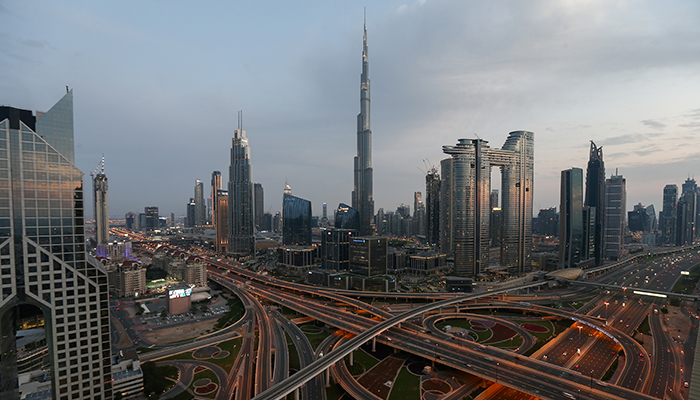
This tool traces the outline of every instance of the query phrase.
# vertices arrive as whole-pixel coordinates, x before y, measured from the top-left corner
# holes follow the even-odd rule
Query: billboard
[[[179,289],[173,289],[169,290],[169,299],[174,299],[183,297],[187,297],[191,296],[192,290],[192,288],[183,288]]]

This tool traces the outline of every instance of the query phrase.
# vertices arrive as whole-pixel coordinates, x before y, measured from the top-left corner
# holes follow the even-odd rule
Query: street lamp
[[[579,332],[579,340],[580,342],[581,332],[582,326],[580,325],[578,326]]]

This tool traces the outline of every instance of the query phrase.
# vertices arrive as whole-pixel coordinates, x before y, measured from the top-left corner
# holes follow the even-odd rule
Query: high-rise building
[[[561,172],[560,207],[560,212],[559,225],[560,229],[559,236],[559,268],[569,268],[574,267],[581,261],[582,257],[583,235],[584,231],[583,226],[583,170],[575,167]]]
[[[220,189],[217,191],[216,198],[218,203],[215,209],[217,214],[215,218],[218,222],[215,226],[216,240],[215,248],[218,253],[227,253],[229,248],[228,243],[229,238],[228,235],[229,230],[228,225],[229,220],[228,215],[229,208],[228,205],[228,191]]]
[[[545,236],[555,237],[559,235],[559,218],[556,207],[552,207],[547,209],[540,209],[538,214],[539,224],[539,234]]]
[[[94,213],[96,228],[96,241],[98,244],[103,243],[107,243],[109,240],[109,224],[108,201],[108,181],[104,171],[104,156],[101,162],[98,166],[99,172],[96,171],[91,174],[93,186],[93,197]]]
[[[254,201],[255,205],[254,209],[255,215],[255,225],[259,231],[260,229],[262,215],[265,213],[264,206],[264,191],[261,183],[254,183]]]
[[[241,127],[241,115],[239,111],[239,128],[235,130],[232,142],[228,189],[229,199],[229,252],[242,255],[255,255],[254,200],[251,162],[250,157],[250,149],[246,133]]]
[[[196,203],[194,198],[190,198],[188,203],[187,204],[186,208],[185,227],[191,228],[195,226],[196,216],[195,218],[196,212]]]
[[[424,236],[425,234],[425,206],[421,192],[414,192],[414,202],[413,225],[413,232],[415,235]]]
[[[698,195],[694,188],[691,187],[683,192],[678,201],[676,211],[677,211],[676,230],[676,239],[675,244],[679,246],[687,245],[692,243],[696,234],[696,220],[698,205]]]
[[[82,174],[73,163],[73,128],[72,91],[37,122],[31,111],[0,106],[0,238],[0,277],[0,354],[0,399],[15,399],[29,392],[18,387],[18,351],[16,343],[21,334],[18,330],[19,322],[28,317],[43,320],[49,364],[44,372],[51,380],[51,397],[58,399],[112,399],[112,391],[108,276],[101,264],[87,254],[85,243],[84,198]]]
[[[453,216],[454,202],[454,195],[455,191],[454,187],[453,170],[453,158],[448,158],[441,161],[441,179],[442,177],[440,192],[440,250],[445,253],[452,253],[454,250],[453,244],[454,244]]]
[[[204,200],[204,189],[202,180],[196,179],[194,189],[195,213],[195,222],[194,220],[196,226],[201,226],[205,225],[206,221],[206,208]]]
[[[368,236],[374,234],[373,220],[374,216],[373,183],[372,152],[372,134],[370,126],[370,87],[367,36],[366,24],[365,24],[363,39],[362,66],[360,93],[360,100],[361,110],[357,117],[357,154],[354,158],[354,189],[352,193],[352,208],[358,211],[360,220],[360,234]]]
[[[285,193],[283,196],[283,210],[282,212],[283,220],[282,224],[283,228],[283,245],[289,245],[311,246],[311,238],[311,225],[312,209],[310,201]]]
[[[387,273],[387,266],[388,244],[386,237],[375,237],[358,237],[350,238],[349,243],[349,268],[352,273],[368,277],[379,276]]]
[[[586,178],[586,188],[584,206],[591,207],[590,215],[594,217],[594,227],[592,248],[596,265],[600,265],[604,257],[605,210],[605,171],[603,158],[602,147],[597,147],[593,141],[591,142]]]
[[[338,271],[347,271],[349,267],[349,248],[351,239],[355,237],[355,231],[342,229],[331,228],[321,230],[321,265],[323,269]]]
[[[623,239],[625,231],[626,201],[626,180],[622,175],[618,175],[616,169],[616,174],[607,179],[605,185],[606,210],[605,211],[606,218],[605,227],[605,258],[612,260],[618,260],[622,254],[623,250]]]
[[[532,202],[534,151],[534,133],[525,131],[510,132],[502,149],[491,149],[483,139],[459,139],[456,146],[443,146],[443,152],[452,156],[452,178],[454,182],[452,227],[453,231],[455,260],[455,272],[458,276],[473,277],[480,273],[482,268],[488,267],[490,234],[490,198],[491,166],[500,166],[502,173],[501,185],[502,201],[501,265],[514,267],[520,273],[529,268],[532,242]]]
[[[660,214],[660,223],[661,239],[664,244],[671,244],[676,242],[676,230],[677,208],[678,189],[676,184],[669,184],[664,187],[663,192],[663,203],[662,210]]]
[[[143,227],[146,231],[155,230],[159,228],[159,211],[158,207],[154,206],[145,207],[145,223]]]
[[[351,207],[343,203],[340,203],[337,210],[336,209],[335,223],[334,225],[336,229],[344,229],[353,230],[359,233],[360,225],[360,216],[358,211]]]
[[[127,212],[125,215],[125,224],[127,229],[131,229],[133,230],[138,229],[138,214],[137,214],[133,212]]]
[[[631,232],[637,232],[650,233],[656,231],[656,219],[655,210],[653,204],[645,207],[641,203],[634,205],[633,210],[627,213],[628,223],[628,227]]]
[[[72,163],[74,163],[73,108],[73,94],[71,89],[47,112],[36,112],[36,128],[35,132]]]
[[[210,220],[215,229],[217,224],[217,210],[218,202],[217,195],[218,191],[223,189],[222,182],[222,176],[220,171],[213,171],[211,181],[211,199],[212,203]]]
[[[426,237],[426,242],[433,247],[439,245],[440,239],[440,202],[441,180],[436,168],[432,167],[426,175],[426,197],[425,201]]]

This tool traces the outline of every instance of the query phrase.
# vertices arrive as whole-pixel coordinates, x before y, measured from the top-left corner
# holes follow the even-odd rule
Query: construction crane
[[[426,158],[427,159],[423,159],[424,164],[427,170],[426,175],[433,174],[437,174],[437,169],[435,165],[434,165]]]
[[[98,171],[100,175],[101,174],[104,174],[104,169],[105,159],[103,154],[101,161],[98,164],[94,171],[93,170],[90,174],[91,178],[94,178],[94,176],[98,175]]]

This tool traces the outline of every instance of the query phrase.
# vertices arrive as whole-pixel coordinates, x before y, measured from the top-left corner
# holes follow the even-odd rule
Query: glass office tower
[[[235,130],[232,142],[228,189],[229,199],[229,252],[240,255],[255,255],[254,199],[251,162],[250,157],[250,149],[245,131],[240,128]]]
[[[2,294],[0,301],[0,348],[2,355],[0,362],[0,399],[19,399],[17,361],[20,355],[15,342],[20,334],[20,323],[28,313],[43,318],[49,356],[47,376],[51,381],[51,395],[56,399],[111,399],[111,348],[107,276],[101,265],[86,253],[84,220],[83,175],[73,164],[72,139],[72,114],[65,96],[43,119],[59,109],[70,120],[54,119],[55,132],[70,132],[70,138],[63,134],[54,137],[53,144],[46,136],[42,137],[31,111],[0,106],[0,290]],[[62,154],[58,149],[71,143],[69,155]],[[70,91],[67,99],[73,101]]]
[[[560,225],[559,241],[560,268],[571,268],[581,261],[584,229],[583,224],[583,171],[579,168],[572,168],[561,172],[560,213],[559,225]]]
[[[312,209],[310,201],[285,193],[283,196],[283,244],[288,245],[293,245],[310,246],[312,242],[311,237]]]

